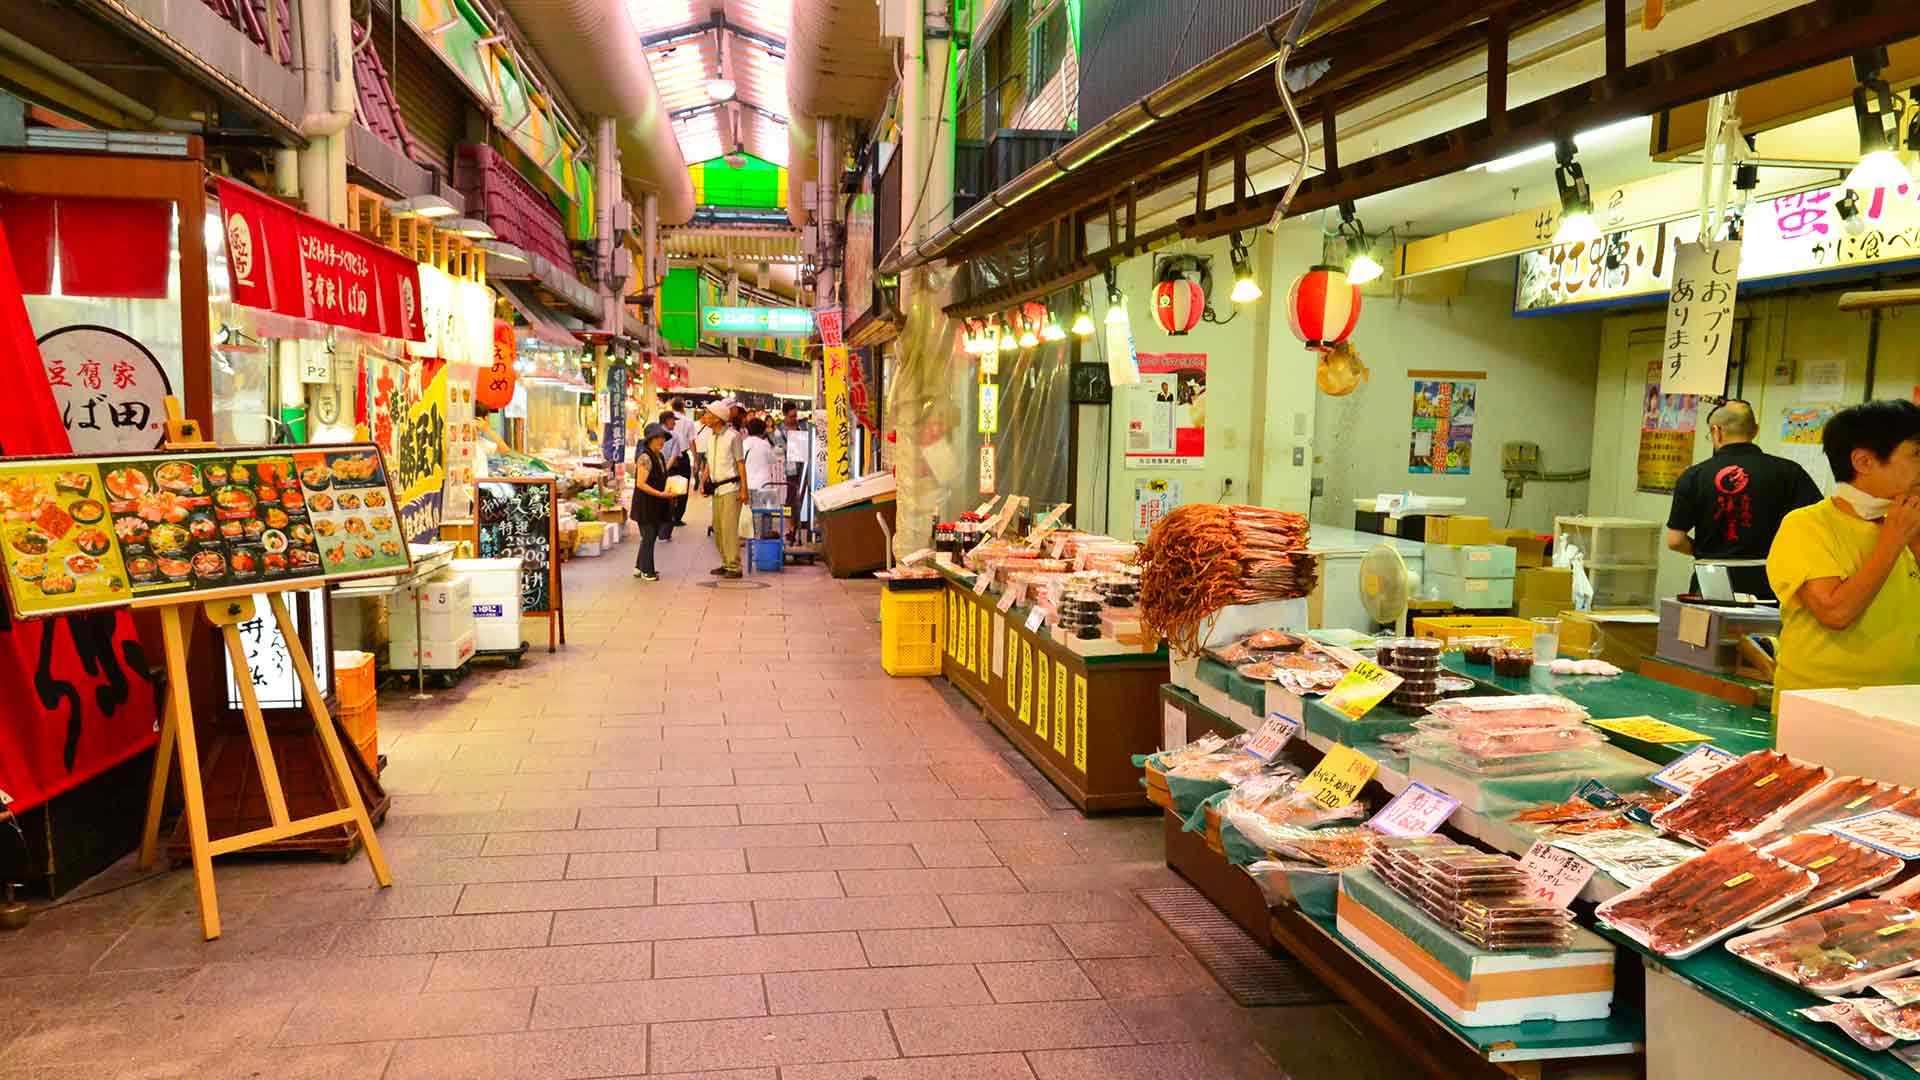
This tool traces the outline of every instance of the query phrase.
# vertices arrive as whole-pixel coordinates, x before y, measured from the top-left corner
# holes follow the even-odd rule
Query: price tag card
[[[1370,827],[1386,835],[1405,837],[1427,835],[1438,829],[1460,804],[1458,800],[1418,782],[1412,782],[1368,822]]]
[[[931,548],[922,548],[906,556],[899,561],[899,565],[903,567],[914,565],[933,555],[935,551]]]
[[[1025,623],[1026,630],[1030,633],[1038,633],[1044,620],[1045,613],[1043,609],[1037,606],[1030,611]]]
[[[1178,705],[1163,701],[1162,712],[1163,735],[1160,746],[1164,750],[1170,750],[1187,744],[1187,718],[1185,713]]]
[[[1687,794],[1700,782],[1737,761],[1738,757],[1730,752],[1708,745],[1701,745],[1650,777],[1650,781],[1683,795]]]
[[[1050,510],[1033,528],[1032,536],[1037,537],[1043,536],[1054,529],[1067,511],[1071,507],[1071,503],[1060,503]]]
[[[1000,599],[995,606],[1002,614],[1008,612],[1016,601],[1017,595],[1015,589],[1009,588],[1004,590]]]
[[[1588,721],[1592,726],[1636,740],[1655,743],[1711,742],[1711,737],[1650,716],[1643,716],[1606,719],[1592,719]]]
[[[1300,727],[1299,721],[1288,717],[1279,712],[1273,712],[1241,749],[1264,762],[1270,762],[1291,739]]]
[[[1819,826],[1820,830],[1859,842],[1875,849],[1906,860],[1920,859],[1920,819],[1889,809],[1883,809]]]
[[[983,518],[987,515],[992,507],[998,500],[999,496],[995,495],[982,502],[973,513]]]
[[[1565,909],[1580,892],[1595,873],[1595,867],[1575,854],[1555,847],[1543,841],[1536,841],[1521,859],[1521,866],[1529,874],[1532,897]]]
[[[1370,661],[1359,660],[1349,672],[1325,697],[1324,703],[1352,719],[1359,719],[1395,690],[1404,681],[1400,676],[1379,667]]]
[[[1345,745],[1334,745],[1317,766],[1301,783],[1299,789],[1318,805],[1330,810],[1341,808],[1353,802],[1377,768],[1377,762]]]
[[[973,590],[976,594],[984,594],[992,583],[993,573],[992,568],[982,569],[975,579]]]

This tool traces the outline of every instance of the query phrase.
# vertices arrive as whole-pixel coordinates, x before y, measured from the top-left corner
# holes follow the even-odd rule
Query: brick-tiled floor
[[[1084,819],[1021,763],[969,705],[929,681],[888,679],[878,670],[877,587],[804,569],[750,579],[768,588],[707,587],[715,553],[696,527],[661,549],[663,583],[629,578],[633,547],[567,567],[570,646],[554,657],[536,650],[520,670],[483,668],[423,705],[404,692],[383,694],[380,721],[393,809],[381,832],[398,884],[375,892],[364,862],[221,861],[218,874],[226,934],[202,943],[184,869],[143,881],[125,864],[82,892],[135,884],[41,914],[27,931],[0,938],[0,1080],[216,1078],[466,1080],[698,1074],[711,1080],[1040,1080],[1280,1077],[1259,1042],[1305,1046],[1295,1075],[1397,1075],[1333,1009],[1240,1010],[1129,891],[1169,883],[1153,818]]]

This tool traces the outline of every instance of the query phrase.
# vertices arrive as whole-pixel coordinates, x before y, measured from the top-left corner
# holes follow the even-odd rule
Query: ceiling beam
[[[736,103],[762,116],[775,123],[783,126],[789,123],[788,118],[767,109],[751,101],[739,97],[736,93],[736,98],[726,102],[708,102],[675,110],[669,113],[670,120],[677,121],[716,111]]]
[[[673,47],[697,39],[706,32],[719,30],[754,42],[779,59],[786,59],[786,43],[784,39],[742,26],[729,20],[723,12],[715,12],[710,18],[683,24],[642,35],[641,40],[644,49],[651,51]]]

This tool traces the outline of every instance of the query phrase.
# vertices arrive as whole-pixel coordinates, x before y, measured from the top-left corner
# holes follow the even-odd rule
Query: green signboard
[[[805,336],[814,331],[812,310],[795,307],[705,307],[701,313],[701,333],[707,335],[759,337],[764,336]]]

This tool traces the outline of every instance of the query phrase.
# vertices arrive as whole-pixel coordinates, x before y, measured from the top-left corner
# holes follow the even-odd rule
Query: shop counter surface
[[[1487,687],[1511,693],[1545,693],[1562,695],[1585,708],[1595,719],[1648,715],[1708,736],[1715,745],[1737,755],[1771,747],[1774,742],[1774,723],[1766,710],[1739,706],[1708,694],[1693,691],[1631,673],[1613,677],[1556,676],[1543,667],[1534,667],[1528,677],[1497,676],[1487,667],[1466,664],[1463,653],[1448,652],[1442,661],[1449,670],[1472,678]],[[1631,740],[1609,732],[1609,739],[1632,753],[1663,765],[1696,747],[1698,742],[1663,744]]]
[[[998,594],[975,592],[972,575],[943,565],[942,675],[981,708],[984,716],[1083,812],[1151,809],[1133,756],[1158,750],[1162,732],[1155,690],[1169,678],[1166,649],[1087,656],[1053,640],[1051,633],[1027,631],[1028,606],[1014,603],[1002,610]]]

